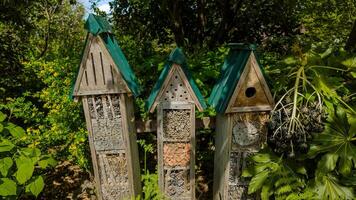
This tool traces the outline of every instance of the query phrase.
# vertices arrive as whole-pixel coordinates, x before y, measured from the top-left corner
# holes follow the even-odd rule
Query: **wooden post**
[[[220,200],[227,200],[232,199],[237,200],[256,199],[257,196],[247,194],[249,181],[241,177],[242,171],[249,165],[247,158],[258,151],[263,143],[266,141],[267,130],[266,123],[268,119],[268,112],[273,108],[273,101],[272,97],[262,73],[261,69],[257,62],[253,52],[255,47],[241,44],[233,44],[229,54],[225,61],[221,77],[215,86],[209,99],[209,103],[214,106],[218,113],[216,120],[216,127],[214,167],[214,178],[213,199]]]
[[[180,49],[175,49],[171,54],[165,67],[147,102],[148,108],[152,113],[157,106],[157,120],[158,166],[159,184],[160,190],[164,193],[167,198],[172,199],[186,200],[195,199],[195,105],[201,112],[205,105],[202,96],[188,73],[184,55]]]
[[[108,200],[114,200],[129,199],[137,196],[141,194],[141,186],[135,123],[133,107],[133,95],[138,95],[138,86],[134,75],[131,70],[114,37],[110,34],[109,25],[103,18],[90,14],[86,26],[89,33],[87,38],[82,60],[72,92],[73,97],[82,99],[86,122],[89,135],[89,142],[91,153],[96,184],[99,199]]]

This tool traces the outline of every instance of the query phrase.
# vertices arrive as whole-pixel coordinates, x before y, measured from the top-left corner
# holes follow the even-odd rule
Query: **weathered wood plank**
[[[156,132],[157,130],[157,121],[153,119],[144,120],[140,119],[139,119],[135,121],[137,130],[137,133],[147,133]],[[215,127],[215,117],[202,117],[204,118],[195,119],[195,125],[196,129],[214,129]]]

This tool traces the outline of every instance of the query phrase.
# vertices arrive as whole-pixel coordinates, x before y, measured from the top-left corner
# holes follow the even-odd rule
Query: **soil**
[[[95,188],[93,178],[90,174],[84,171],[79,166],[72,163],[68,161],[65,161],[58,164],[53,170],[49,171],[46,175],[45,183],[45,187],[43,191],[38,199],[47,200],[70,200],[74,199],[79,200],[96,200],[95,192]]]

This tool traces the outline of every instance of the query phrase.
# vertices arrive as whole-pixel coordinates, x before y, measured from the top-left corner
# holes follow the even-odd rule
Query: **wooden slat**
[[[83,100],[82,98],[83,106],[86,122],[87,127],[88,131],[89,143],[92,160],[94,172],[96,188],[99,190],[97,194],[98,199],[100,200],[102,199],[101,186],[99,174],[98,164],[97,157],[95,150],[94,142],[93,141],[93,137],[92,128],[90,112],[88,104],[88,99],[86,98],[92,98],[90,97],[84,97]]]
[[[158,121],[150,119],[144,121],[140,119],[135,121],[136,123],[137,133],[147,133],[156,132],[157,130],[157,122]],[[203,117],[205,118],[197,119],[196,118],[195,123],[196,129],[214,129],[215,127],[215,117]]]
[[[128,98],[127,94],[120,94],[120,109],[122,116],[122,125],[123,135],[125,140],[126,146],[126,156],[127,160],[128,174],[130,187],[130,195],[133,195],[135,198],[137,195],[141,195],[141,182],[139,177],[138,179],[138,174],[140,174],[138,155],[137,141],[136,137],[133,110],[133,105],[132,98]]]

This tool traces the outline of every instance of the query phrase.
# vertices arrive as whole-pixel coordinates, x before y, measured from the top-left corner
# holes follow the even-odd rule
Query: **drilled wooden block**
[[[122,199],[130,197],[128,176],[127,161],[125,153],[123,152],[113,153],[103,152],[98,155],[98,159],[100,180],[102,187],[101,187],[103,199]]]
[[[167,166],[173,167],[174,166],[187,166],[189,165],[190,157],[190,153],[191,147],[190,143],[165,143],[163,147],[163,155],[164,165]]]
[[[188,101],[192,101],[192,98],[189,93],[180,75],[177,70],[175,70],[172,76],[172,77],[164,90],[160,100],[161,102],[178,101],[182,101],[186,102]]]
[[[168,169],[170,170],[165,170],[165,194],[169,196],[169,198],[173,199],[190,198],[191,194],[191,191],[189,170],[184,170]]]
[[[185,110],[181,109],[182,110],[165,110],[164,112],[163,121],[163,125],[164,137],[168,139],[175,140],[189,140],[190,138],[191,129],[190,112],[189,110]]]

